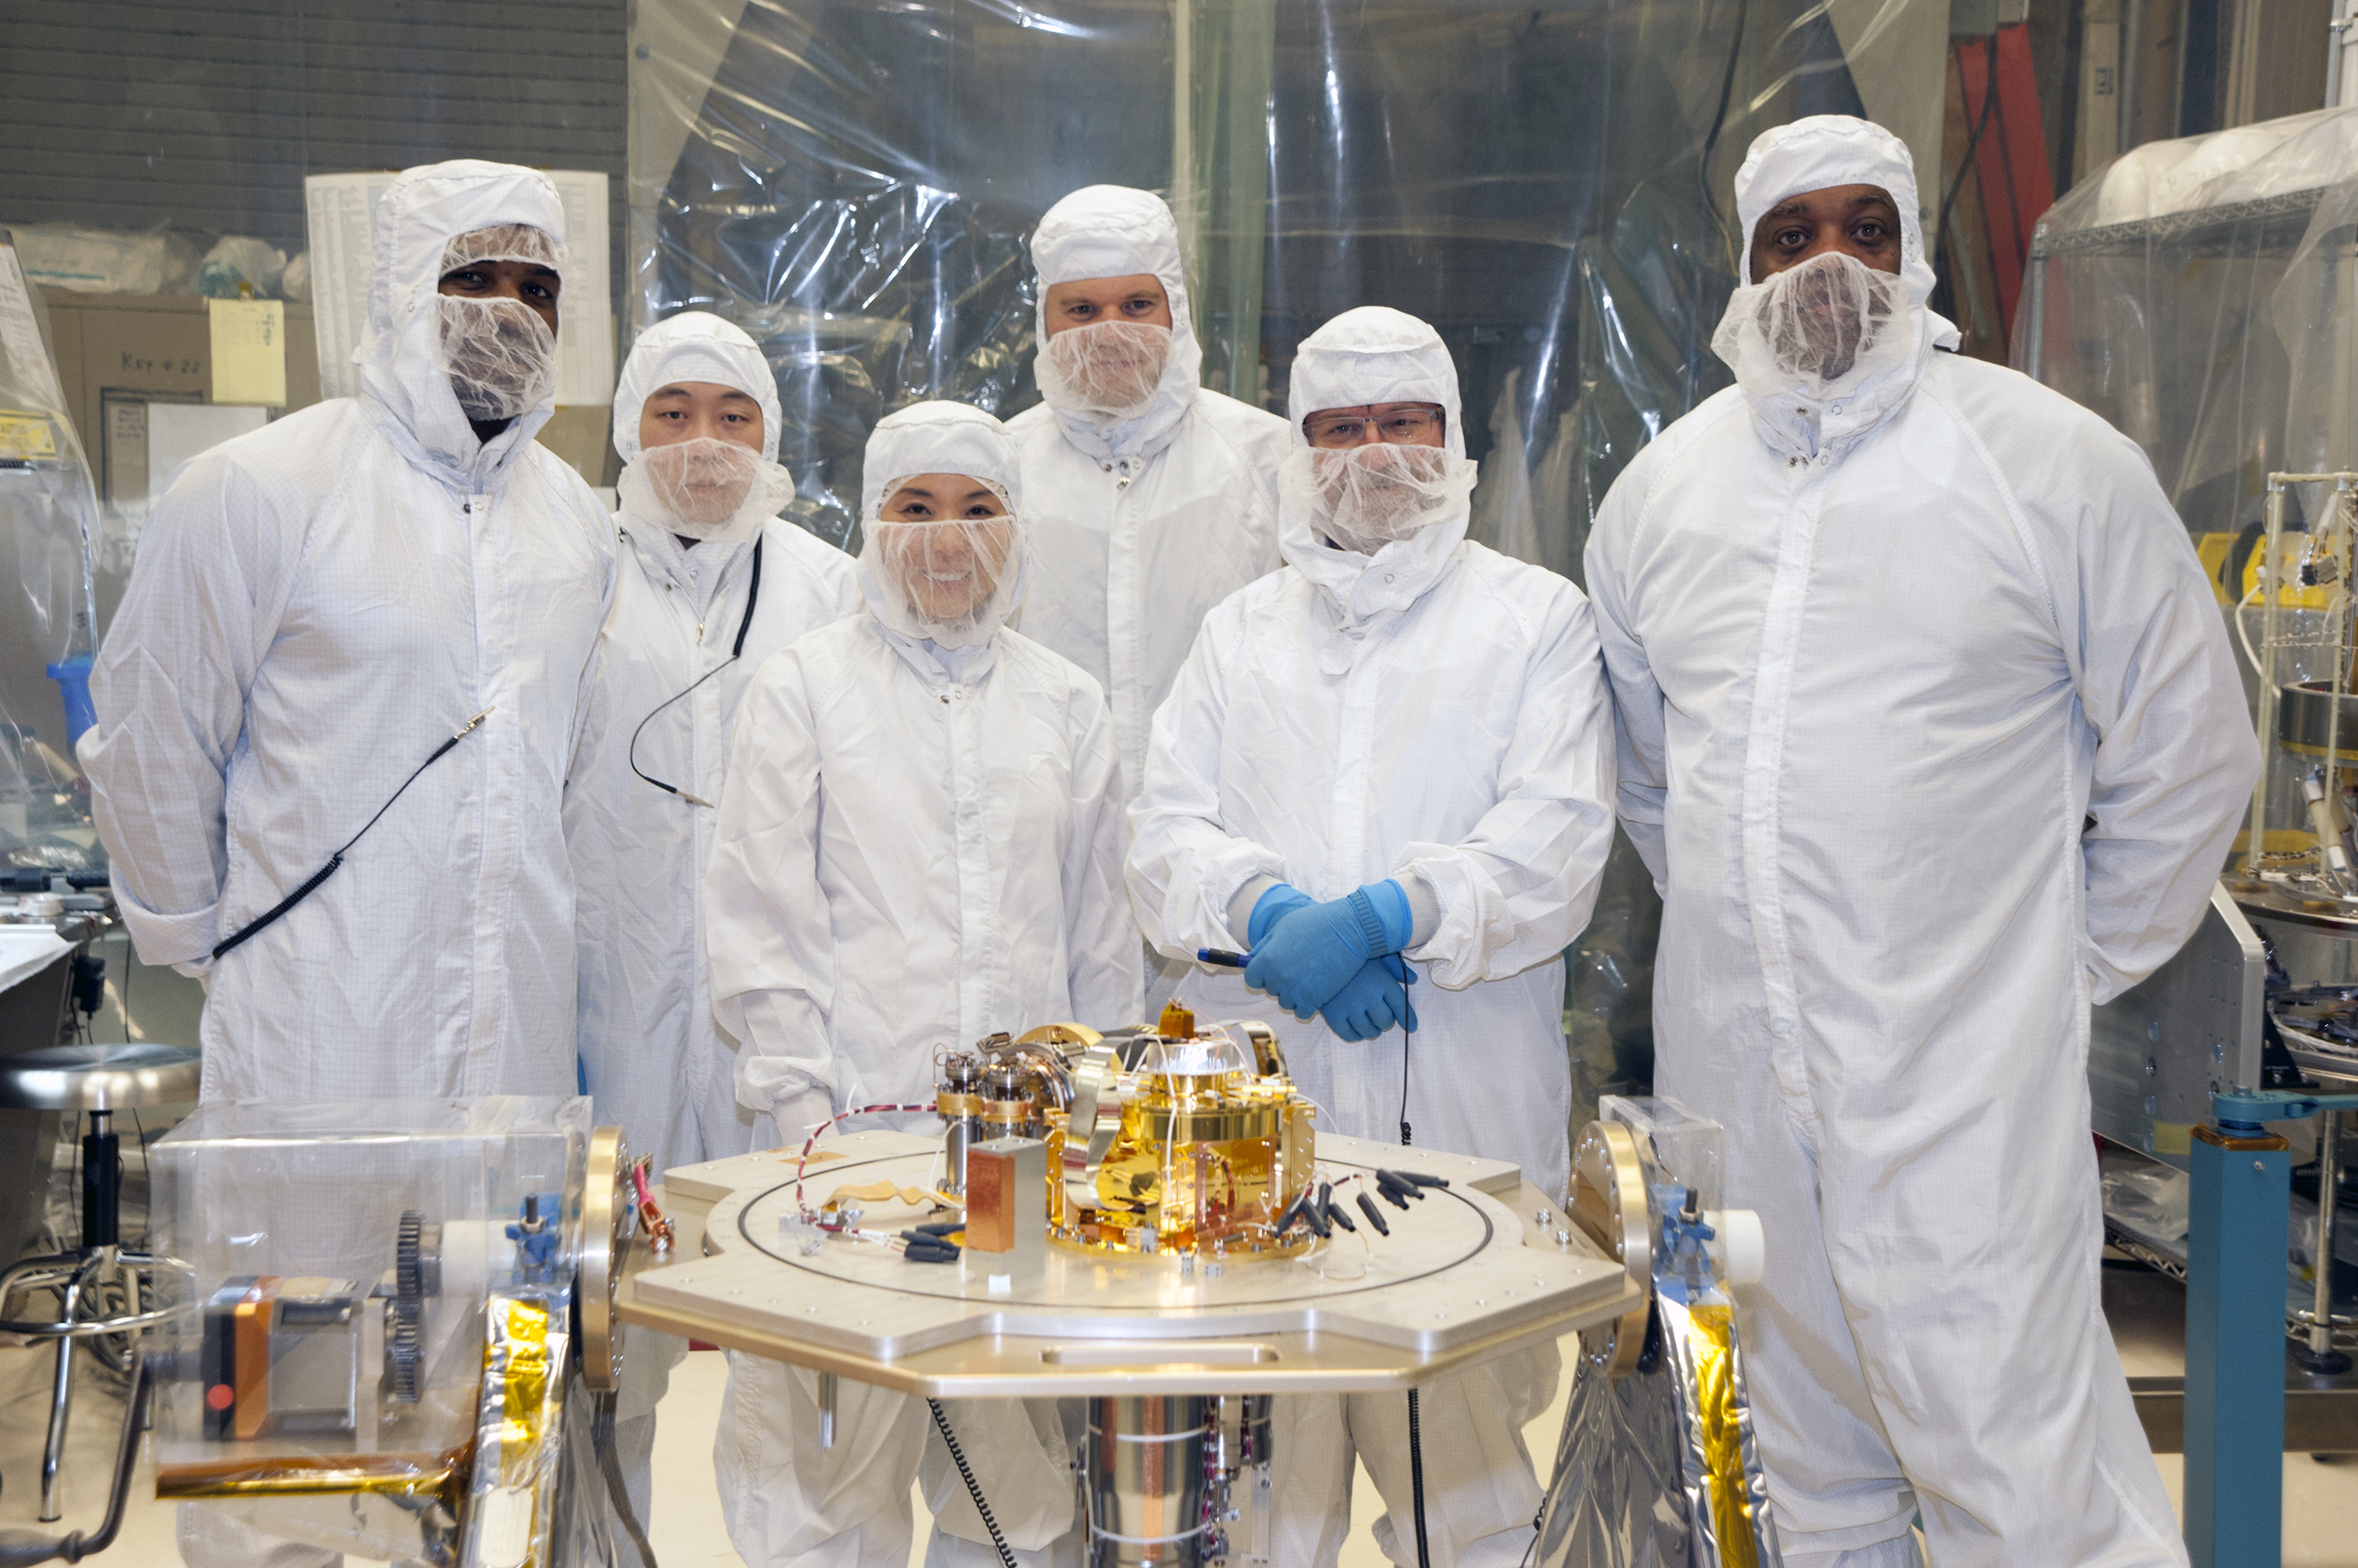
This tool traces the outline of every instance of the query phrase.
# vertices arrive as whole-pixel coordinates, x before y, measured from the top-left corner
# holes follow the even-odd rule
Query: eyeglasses
[[[1438,406],[1428,404],[1396,404],[1321,411],[1303,420],[1304,432],[1313,447],[1341,448],[1366,444],[1370,428],[1380,441],[1395,444],[1423,444],[1443,434],[1445,415]]]

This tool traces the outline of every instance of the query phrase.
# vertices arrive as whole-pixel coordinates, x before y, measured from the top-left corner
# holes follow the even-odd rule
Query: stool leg
[[[59,1499],[60,1465],[66,1439],[74,1371],[72,1337],[58,1340],[51,1409],[42,1463],[40,1522],[55,1522],[62,1517]],[[75,1315],[82,1291],[101,1260],[94,1259],[69,1280],[63,1293],[59,1322],[70,1323]]]
[[[113,1130],[110,1110],[96,1110],[90,1112],[90,1132],[82,1139],[83,1208],[83,1247],[90,1248],[119,1245],[122,1171],[119,1135]]]

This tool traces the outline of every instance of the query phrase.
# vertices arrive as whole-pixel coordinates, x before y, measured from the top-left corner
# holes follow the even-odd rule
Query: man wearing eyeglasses
[[[1169,697],[1155,715],[1127,871],[1133,908],[1152,944],[1176,959],[1204,948],[1250,949],[1249,967],[1191,976],[1186,993],[1209,1016],[1279,1018],[1294,1077],[1322,1108],[1321,1130],[1512,1159],[1545,1191],[1566,1188],[1571,1087],[1561,1027],[1563,950],[1587,923],[1610,838],[1614,759],[1603,668],[1588,602],[1571,582],[1465,539],[1476,467],[1465,455],[1456,372],[1433,329],[1401,312],[1370,307],[1341,315],[1303,341],[1290,380],[1296,434],[1279,482],[1282,569],[1231,596],[1208,615]],[[1510,1565],[1523,1557],[1541,1496],[1519,1430],[1552,1397],[1553,1350],[1429,1383],[1420,1393],[1427,1520],[1435,1563]],[[1276,1562],[1331,1563],[1349,1522],[1353,1457],[1365,1460],[1390,1510],[1377,1534],[1394,1562],[1408,1562],[1408,1402],[1397,1394],[1282,1400]]]

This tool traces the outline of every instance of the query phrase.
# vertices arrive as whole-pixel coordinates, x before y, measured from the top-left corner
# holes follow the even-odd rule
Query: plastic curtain
[[[2032,294],[2015,329],[2015,364],[2102,415],[2139,443],[2193,535],[2234,535],[2257,524],[2268,470],[2314,471],[2358,463],[2358,403],[2352,398],[2347,255],[2358,221],[2358,111],[2338,109],[2137,147],[2085,178],[2043,219],[2034,248]]]
[[[1642,443],[1730,379],[1708,344],[1736,276],[1731,178],[1757,132],[1805,113],[1875,111],[1929,153],[1923,188],[1936,193],[1946,0],[1453,0],[1447,5],[1357,0],[916,0],[885,8],[852,0],[682,0],[634,8],[630,88],[630,308],[634,330],[688,308],[721,313],[761,341],[778,379],[797,523],[854,551],[862,443],[882,415],[922,397],[964,399],[1006,416],[1033,403],[1033,287],[1024,240],[1047,205],[1085,183],[1120,183],[1163,191],[1179,217],[1208,385],[1281,412],[1298,341],[1345,308],[1385,303],[1430,319],[1448,341],[1465,384],[1468,453],[1483,462],[1473,536],[1578,579],[1588,524],[1611,481]],[[1651,1062],[1644,1009],[1657,903],[1642,868],[1624,846],[1573,977],[1566,1017],[1585,1093],[1643,1082]]]
[[[64,726],[53,722],[59,689],[46,684],[67,661],[79,660],[78,681],[95,650],[96,611],[92,536],[99,514],[90,469],[69,416],[48,342],[48,325],[38,292],[27,285],[7,232],[0,228],[0,517],[7,523],[16,571],[16,591],[5,620],[13,664],[0,682],[13,722],[38,726],[53,745],[70,739],[87,720],[69,711]]]

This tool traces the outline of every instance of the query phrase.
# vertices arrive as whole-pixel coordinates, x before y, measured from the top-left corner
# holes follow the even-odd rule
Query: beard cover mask
[[[883,592],[878,615],[895,631],[949,648],[973,647],[988,641],[1012,611],[1020,579],[1017,521],[1011,514],[992,517],[907,522],[879,518],[868,523],[861,557]],[[888,499],[906,482],[905,476],[884,488]]]
[[[1735,369],[1738,384],[1755,402],[1793,406],[1797,415],[1814,416],[1872,395],[1882,384],[1898,382],[1917,353],[1921,328],[1901,277],[1872,269],[1848,254],[1828,252],[1753,286],[1737,288],[1714,337],[1714,350]]]
[[[788,470],[745,446],[712,438],[695,438],[644,449],[618,483],[633,510],[663,523],[670,532],[697,541],[750,537],[793,498],[793,480]]]
[[[518,299],[436,296],[439,318],[437,349],[438,368],[449,377],[460,408],[471,421],[514,419],[554,396],[557,344],[555,335],[536,312]]]
[[[1111,319],[1066,330],[1048,338],[1035,362],[1035,373],[1044,399],[1067,413],[1096,413],[1118,418],[1134,417],[1151,406],[1171,352],[1172,330],[1164,326]]]
[[[1289,454],[1280,472],[1281,505],[1343,549],[1371,557],[1387,543],[1408,538],[1465,503],[1475,487],[1479,465],[1437,447],[1380,443],[1343,449],[1299,448]]]

